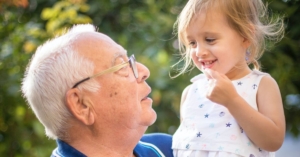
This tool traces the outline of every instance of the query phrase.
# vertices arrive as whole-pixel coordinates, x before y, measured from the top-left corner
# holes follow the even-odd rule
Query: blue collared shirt
[[[173,157],[172,148],[171,150],[172,140],[172,136],[168,135],[169,134],[157,133],[152,133],[150,134],[145,134],[135,147],[133,151],[136,157]],[[52,153],[51,157],[85,157],[87,156],[74,148],[63,141],[59,140],[57,140],[57,147]]]

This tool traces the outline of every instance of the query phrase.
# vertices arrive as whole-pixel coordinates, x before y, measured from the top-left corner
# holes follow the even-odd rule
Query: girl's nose
[[[202,46],[198,46],[196,50],[196,56],[200,58],[201,58],[207,55],[208,54],[208,50],[204,47]]]

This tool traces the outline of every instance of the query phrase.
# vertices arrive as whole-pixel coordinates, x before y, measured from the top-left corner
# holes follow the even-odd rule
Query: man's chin
[[[146,121],[144,122],[144,126],[148,126],[146,127],[153,125],[155,122],[157,118],[157,116],[156,112],[152,109],[152,113],[149,113],[149,114]]]
[[[154,124],[157,118],[157,116],[156,112],[154,112],[153,119],[150,125],[149,126]]]

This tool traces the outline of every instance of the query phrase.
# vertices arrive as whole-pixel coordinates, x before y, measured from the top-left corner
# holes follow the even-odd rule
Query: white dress
[[[248,157],[271,157],[275,156],[275,152],[268,152],[261,149],[254,145],[243,130],[238,124],[234,118],[227,109],[226,107],[215,103],[206,98],[206,92],[208,85],[208,80],[204,74],[200,74],[192,79],[192,84],[187,94],[186,101],[182,104],[181,113],[182,121],[179,127],[173,137],[173,142],[172,147],[174,156],[177,157],[241,157],[239,156]],[[256,97],[257,91],[261,78],[268,74],[255,70],[254,69],[251,73],[240,79],[232,81],[238,93],[257,111]]]

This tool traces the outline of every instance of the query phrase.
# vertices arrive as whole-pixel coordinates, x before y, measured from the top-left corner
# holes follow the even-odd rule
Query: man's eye
[[[126,58],[118,57],[115,62],[114,65],[119,65],[125,63]]]
[[[129,75],[129,65],[127,65],[123,67],[117,71],[115,72],[118,74],[122,76],[126,76],[125,77]]]
[[[126,66],[125,66],[119,70],[125,70],[130,66],[128,65]]]

